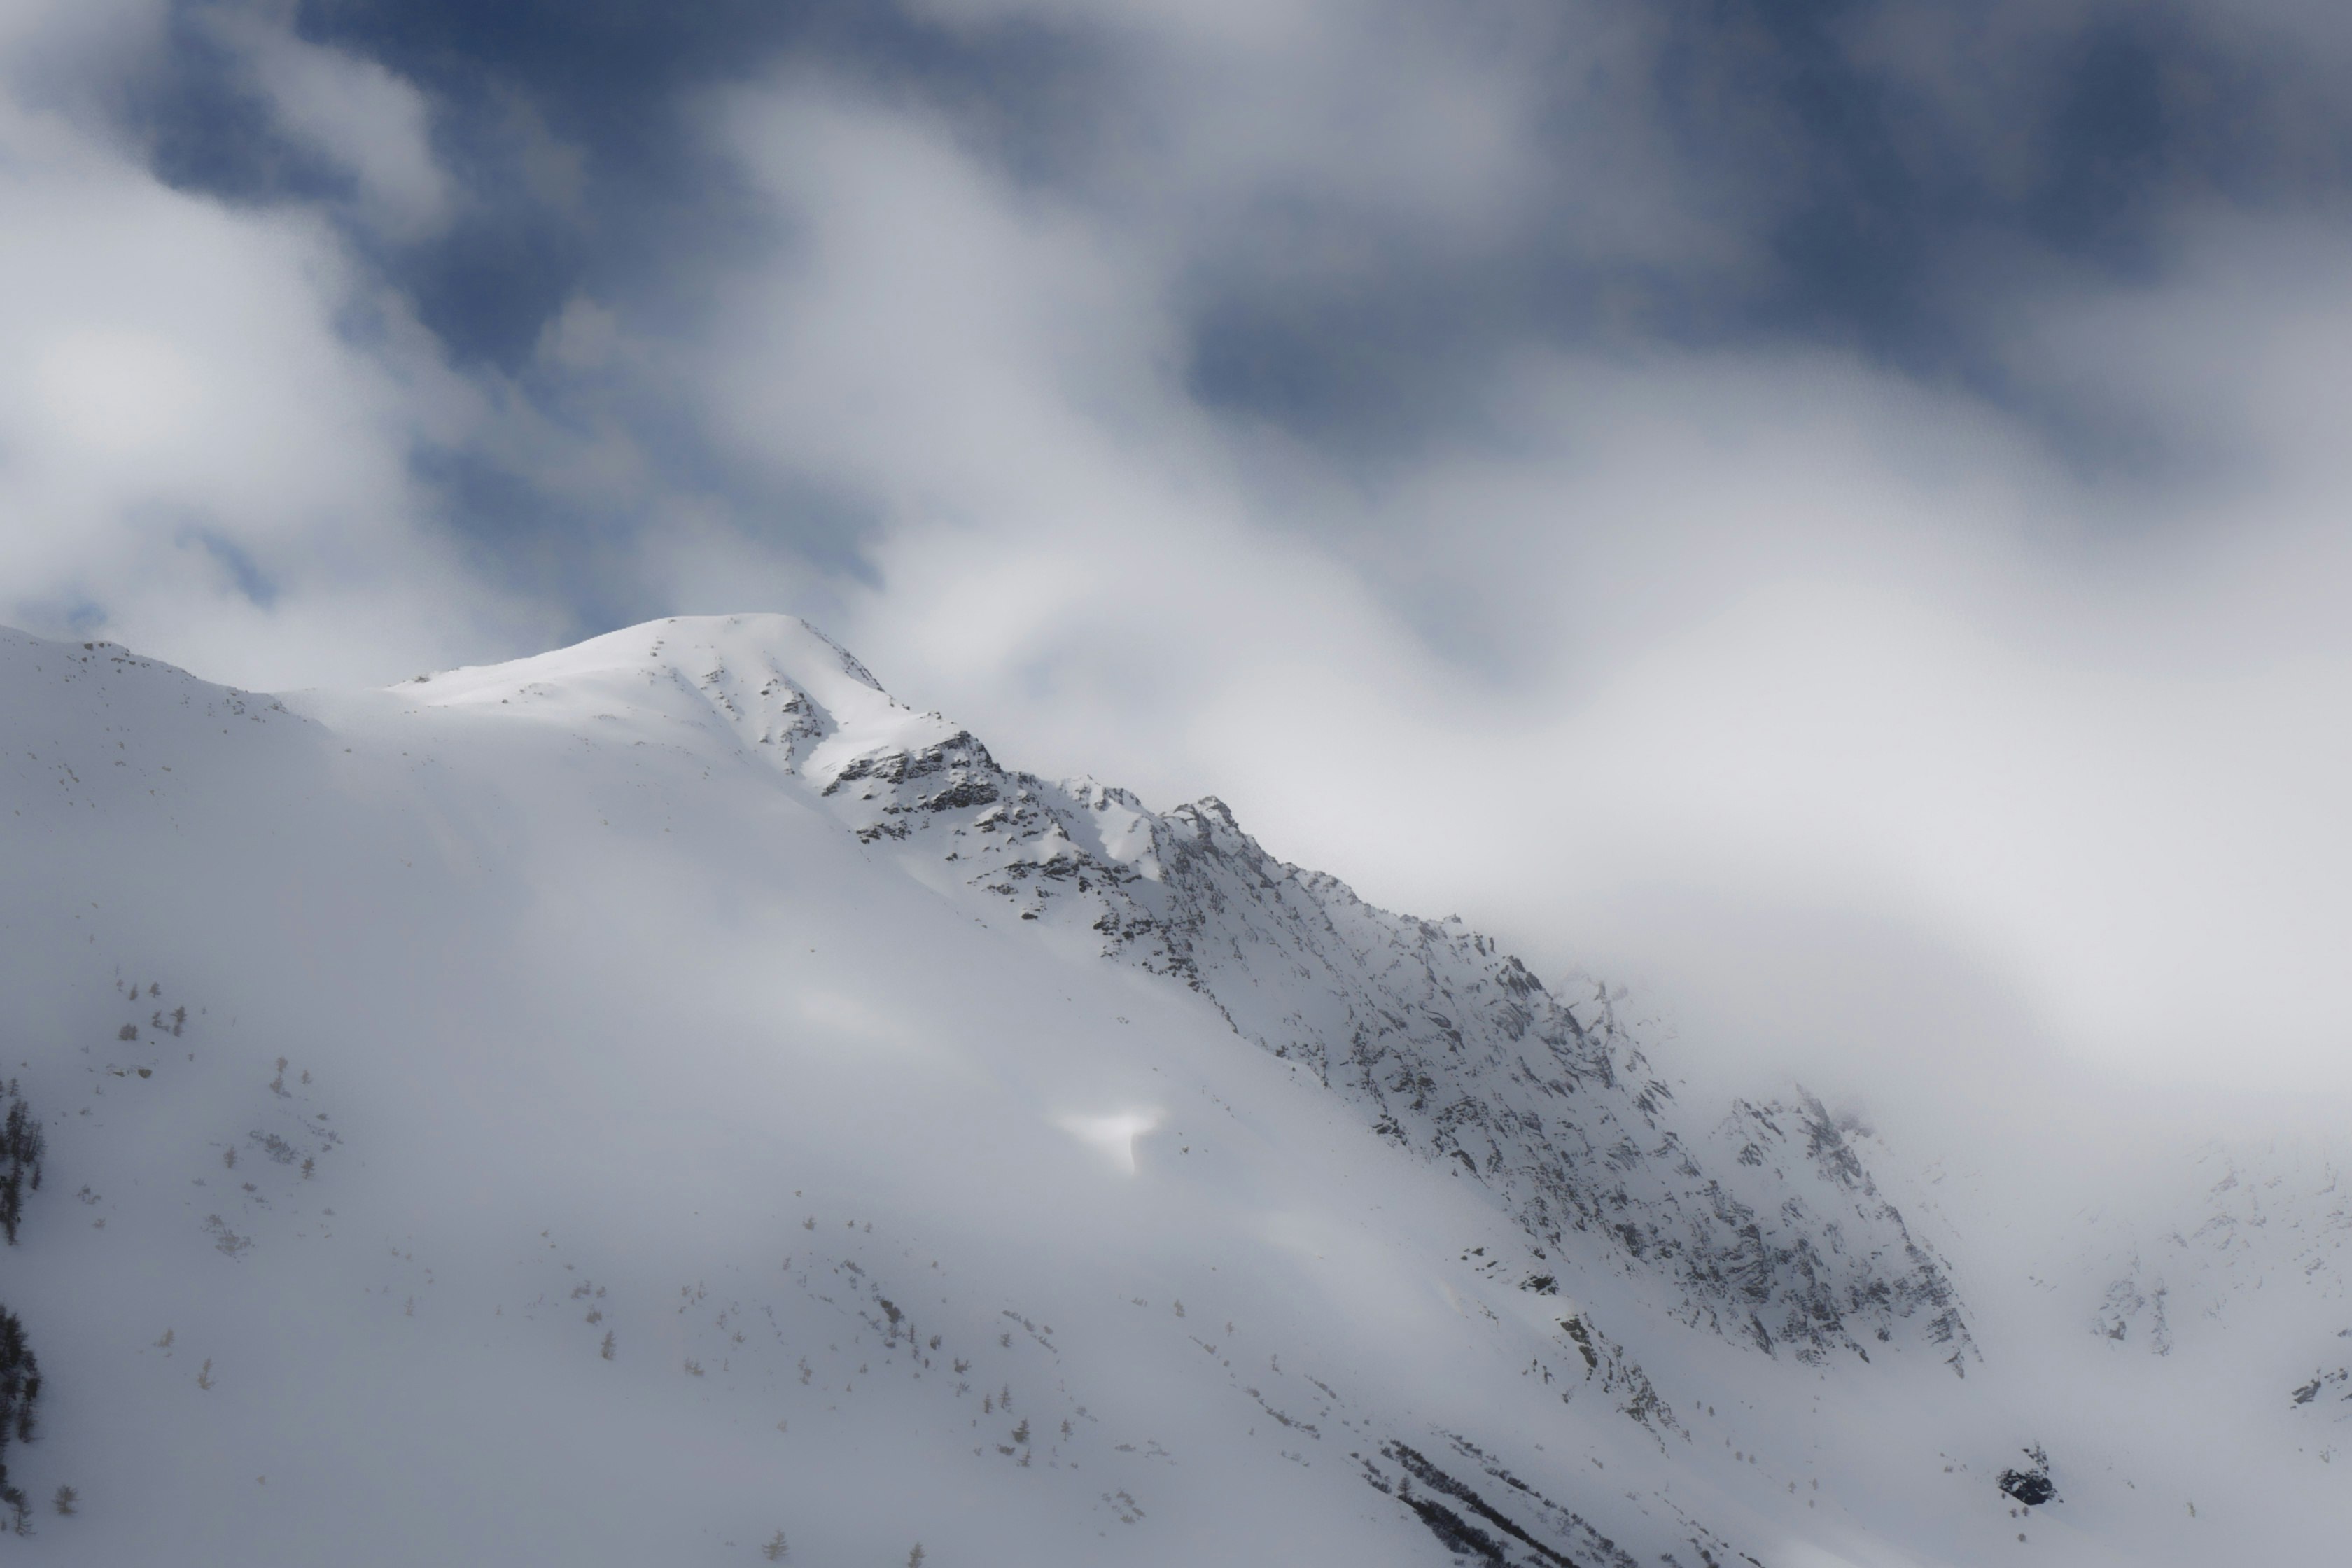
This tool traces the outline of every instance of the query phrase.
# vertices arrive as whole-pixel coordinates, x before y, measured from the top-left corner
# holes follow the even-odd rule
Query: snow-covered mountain
[[[1265,852],[1213,798],[1157,813],[1118,787],[1010,772],[961,726],[894,700],[854,658],[795,619],[661,621],[515,664],[425,676],[385,692],[254,697],[114,648],[0,634],[6,1015],[0,1065],[46,1147],[0,1286],[41,1373],[37,1426],[0,1452],[35,1534],[5,1545],[38,1561],[804,1563],[1238,1563],[1674,1564],[2284,1560],[2352,1539],[2339,1458],[2345,1209],[2324,1150],[2158,1257],[2128,1221],[2087,1214],[2059,1256],[2005,1257],[1999,1228],[1801,1089],[1760,1104],[1685,1081],[1597,983],[1552,989],[1464,923],[1398,917]],[[2184,1302],[2242,1301],[2266,1281],[2295,1342],[2217,1332],[2165,1357]],[[2000,1477],[2047,1468],[2058,1498],[2029,1509]]]

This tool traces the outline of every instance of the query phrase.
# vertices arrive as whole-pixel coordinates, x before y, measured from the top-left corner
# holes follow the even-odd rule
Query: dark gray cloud
[[[1246,44],[1051,10],[971,19],[894,5],[319,0],[296,11],[297,35],[383,64],[430,96],[435,149],[467,192],[448,225],[426,238],[368,248],[457,362],[518,371],[574,293],[618,301],[671,331],[695,330],[713,266],[774,239],[699,119],[712,90],[798,70],[843,80],[941,115],[999,168],[1147,237],[1181,276],[1188,387],[1202,405],[1357,455],[1397,453],[1445,425],[1496,356],[1533,344],[1711,347],[1762,342],[1826,344],[2063,423],[2089,418],[2016,383],[2000,329],[2005,310],[2062,270],[2142,279],[2160,275],[2184,208],[2334,206],[2345,193],[2352,121],[2319,68],[2214,7],[1686,2],[1577,7],[1497,3],[1428,14],[1385,5],[1301,12],[1305,41],[1269,59]],[[195,5],[174,9],[171,47],[129,100],[164,178],[238,199],[333,202],[351,180],[276,128]],[[1464,167],[1462,181],[1500,180],[1502,212],[1475,226],[1378,164],[1390,149],[1370,135],[1349,169],[1346,118],[1411,109],[1420,62],[1434,58],[1513,105],[1511,171]],[[1317,77],[1331,62],[1357,76],[1363,101]],[[1612,201],[1654,210],[1637,221],[1601,210]],[[1623,236],[1626,221],[1687,232]]]
[[[487,367],[586,441],[619,431],[646,471],[642,484],[597,496],[553,486],[496,443],[458,437],[418,450],[417,472],[486,577],[557,605],[583,631],[663,608],[635,554],[649,493],[717,497],[745,531],[839,582],[872,582],[875,504],[821,471],[778,469],[712,440],[659,364],[551,373],[540,352],[569,301],[593,298],[650,343],[703,342],[731,330],[713,314],[730,274],[793,264],[796,215],[759,201],[709,118],[714,97],[773,80],[823,81],[940,122],[1011,188],[1066,204],[1161,278],[1183,394],[1210,418],[1300,442],[1355,487],[1406,483],[1431,451],[1495,438],[1490,388],[1528,353],[1837,352],[2022,421],[2063,467],[2147,487],[2223,460],[2200,420],[2181,421],[2021,348],[2040,301],[2067,287],[2159,287],[2177,262],[2180,225],[2216,209],[2257,216],[2336,209],[2347,191],[2352,124],[2324,61],[2204,5],[1691,1],[1665,4],[1300,6],[1276,37],[1085,8],[727,4],[686,7],[326,0],[294,13],[298,37],[380,63],[427,95],[435,151],[461,191],[446,225],[421,237],[353,236],[459,366]],[[219,50],[175,47],[149,120],[161,172],[213,191],[336,205],[332,171],[268,131]]]
[[[1347,239],[1314,235],[1315,216],[1282,255],[1224,267],[1198,292],[1192,385],[1202,399],[1318,433],[1353,434],[1386,450],[1463,401],[1458,390],[1498,353],[1530,342],[1613,348],[1657,342],[1697,350],[1795,342],[1851,351],[1921,381],[1955,384],[2044,424],[2054,439],[2089,460],[2146,460],[2154,451],[2100,409],[2070,405],[2021,378],[2007,353],[2013,315],[2064,275],[2147,284],[2165,275],[2184,215],[2218,206],[2252,214],[2341,207],[2352,126],[2323,72],[2226,36],[2218,15],[2148,6],[2087,6],[2001,43],[2003,8],[1986,6],[1924,38],[1898,5],[1696,4],[1650,8],[1638,43],[1598,82],[1571,48],[1524,50],[1498,68],[1498,79],[1524,71],[1539,104],[1527,153],[1537,163],[1565,168],[1563,200],[1547,207],[1540,184],[1492,241],[1465,250],[1411,222],[1376,227],[1322,214]],[[1589,183],[1595,93],[1601,124],[1626,142],[1670,150],[1642,171],[1668,184],[1668,198],[1737,243],[1596,255],[1572,188]],[[1294,254],[1336,256],[1330,266],[1298,265]]]
[[[300,7],[294,28],[305,39],[377,60],[427,90],[437,107],[436,148],[477,196],[443,237],[387,261],[415,291],[422,316],[459,356],[517,368],[574,290],[626,294],[677,328],[693,326],[694,297],[710,264],[772,237],[742,206],[735,172],[715,153],[697,110],[711,91],[799,66],[867,80],[949,106],[969,121],[1035,132],[1004,136],[1000,150],[1008,158],[1033,157],[1059,140],[1036,106],[1057,101],[1059,81],[1077,69],[1071,44],[1038,28],[1014,28],[980,39],[957,39],[886,6],[823,0],[781,6],[740,0],[690,6],[651,6],[614,0],[574,5],[535,0],[493,5],[326,0]],[[574,163],[553,186],[530,165],[551,155]]]
[[[642,583],[634,548],[648,494],[659,488],[719,499],[767,541],[793,548],[816,570],[853,584],[872,577],[861,551],[871,510],[811,476],[776,475],[714,447],[660,368],[641,363],[583,376],[541,353],[568,303],[583,296],[620,306],[639,338],[659,343],[724,334],[713,319],[713,279],[790,247],[774,216],[748,202],[740,169],[712,140],[705,113],[714,93],[797,69],[867,86],[947,112],[1000,163],[1037,180],[1068,175],[1119,68],[1080,35],[1017,23],[958,33],[880,5],[727,3],[679,8],[623,4],[302,4],[285,19],[296,38],[375,64],[422,90],[430,105],[431,152],[459,189],[445,221],[420,234],[384,233],[362,207],[358,178],[278,113],[230,23],[253,12],[235,0],[173,0],[163,45],[122,71],[106,105],[169,185],[245,206],[315,210],[342,226],[347,242],[436,339],[454,367],[499,377],[553,425],[589,443],[616,433],[651,471],[638,484],[596,495],[559,484],[490,431],[459,429],[417,444],[414,474],[438,497],[435,513],[487,582],[535,597],[582,633],[660,611],[659,591]],[[372,331],[364,308],[346,326],[361,338]]]
[[[797,266],[812,216],[764,194],[713,118],[729,93],[822,84],[942,128],[966,157],[1115,245],[1168,331],[1157,352],[1190,408],[1238,432],[1272,431],[1325,463],[1328,481],[1378,495],[1454,444],[1504,441],[1494,391],[1530,354],[1835,353],[2023,422],[2062,466],[2147,484],[2226,458],[2205,420],[2085,375],[2036,346],[2046,301],[2073,289],[2158,289],[2181,267],[2183,226],[2223,212],[2254,222],[2339,211],[2352,179],[2352,110],[2332,90],[2330,29],[2282,1],[2258,13],[2106,0],[1974,5],[1501,0],[1439,11],[1404,4],[1104,8],[976,0],[650,6],[617,1],[167,0],[159,46],[128,53],[100,100],[167,185],[247,208],[323,217],[385,297],[352,296],[340,330],[367,342],[387,307],[419,323],[447,364],[491,388],[481,412],[416,433],[411,473],[479,576],[585,630],[663,607],[636,554],[650,507],[679,496],[838,583],[872,583],[878,501],[817,468],[764,461],[714,431],[694,387],[696,347],[730,337],[730,280]],[[406,166],[371,163],[372,124],[325,135],[269,56],[271,33],[373,70],[417,100],[423,147]],[[577,483],[585,448],[603,452],[608,482]]]

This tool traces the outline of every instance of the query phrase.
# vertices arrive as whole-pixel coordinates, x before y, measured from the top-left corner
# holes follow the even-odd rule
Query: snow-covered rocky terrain
[[[952,721],[897,701],[854,658],[795,619],[749,616],[656,622],[518,663],[425,676],[387,691],[260,696],[222,689],[119,648],[0,633],[2,1099],[21,1103],[16,1238],[0,1248],[0,1300],[38,1366],[38,1394],[0,1449],[26,1527],[0,1553],[52,1563],[1147,1563],[1874,1564],[2315,1562],[2352,1551],[2352,1303],[2345,1296],[2352,1194],[2328,1146],[2189,1150],[2136,1207],[2057,1198],[2065,1223],[2022,1230],[1798,1088],[1761,1103],[1691,1082],[1598,982],[1542,981],[1466,924],[1395,916],[1266,853],[1213,798],[1159,813],[1118,787],[1010,772]]]

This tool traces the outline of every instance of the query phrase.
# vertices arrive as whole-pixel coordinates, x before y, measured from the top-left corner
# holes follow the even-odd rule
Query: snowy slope
[[[906,846],[895,858],[920,878],[997,896],[995,908],[1191,985],[1212,999],[1237,1032],[1336,1088],[1386,1137],[1460,1166],[1492,1187],[1538,1240],[1558,1249],[1571,1231],[1611,1245],[1580,1249],[1675,1283],[1676,1314],[1812,1361],[1918,1326],[1959,1371],[1969,1348],[1964,1317],[1937,1260],[1910,1236],[1818,1103],[1685,1113],[1598,995],[1581,1016],[1463,923],[1412,921],[1368,907],[1336,879],[1275,862],[1213,798],[1156,815],[1126,792],[1084,780],[1066,787],[1003,770],[969,732],[893,702],[854,659],[795,620],[754,616],[724,623],[624,631],[543,658],[417,682],[419,700],[441,707],[523,706],[573,724],[631,717],[661,725],[720,727],[814,790],[866,844]]]
[[[1895,1157],[1797,1091],[1774,1106],[1718,1102],[1675,1075],[1602,995],[1560,997],[1467,927],[1394,917],[1265,853],[1213,800],[1158,814],[1118,789],[1010,773],[951,721],[899,704],[852,658],[796,620],[749,616],[656,623],[516,664],[431,676],[383,693],[241,695],[116,649],[0,634],[5,1016],[0,1059],[47,1131],[47,1172],[0,1278],[47,1376],[39,1433],[4,1458],[36,1504],[26,1561],[756,1563],[782,1531],[792,1563],[2189,1563],[2305,1556],[2352,1521],[2295,1379],[2256,1388],[2231,1356],[2117,1356],[2091,1321],[2119,1232],[2088,1232],[2063,1308],[1959,1270]],[[2064,1499],[2020,1519],[1992,1478],[2043,1442]]]

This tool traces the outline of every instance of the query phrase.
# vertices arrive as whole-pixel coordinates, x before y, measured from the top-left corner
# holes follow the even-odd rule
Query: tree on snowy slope
[[[5,1461],[9,1441],[31,1439],[41,1384],[37,1363],[27,1343],[21,1321],[0,1306],[0,1500],[12,1511],[14,1527],[22,1534],[27,1530],[28,1506],[22,1491],[9,1483]],[[39,1189],[45,1142],[39,1126],[14,1079],[0,1089],[9,1100],[5,1121],[0,1122],[0,1229],[9,1246],[15,1245],[26,1191]]]
[[[0,1122],[0,1230],[8,1245],[14,1246],[22,1213],[24,1193],[39,1190],[45,1139],[16,1080],[10,1079],[0,1090],[9,1100],[5,1122]]]
[[[37,1363],[28,1346],[20,1320],[4,1308],[0,1308],[0,1501],[12,1510],[15,1527],[20,1534],[26,1532],[28,1507],[22,1490],[8,1482],[5,1458],[9,1441],[31,1439],[42,1382]]]

